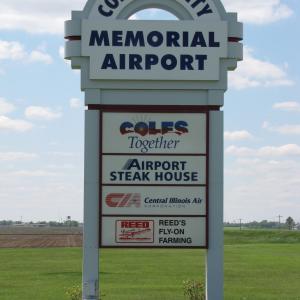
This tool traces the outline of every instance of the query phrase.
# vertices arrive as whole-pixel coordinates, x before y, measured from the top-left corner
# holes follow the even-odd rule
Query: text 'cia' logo
[[[130,206],[140,207],[141,203],[141,195],[137,193],[110,193],[112,194],[108,194],[105,201],[106,201],[106,204],[110,207],[132,207]]]
[[[138,122],[134,124],[135,123],[129,122],[125,122],[121,124],[120,129],[121,134],[123,135],[131,133],[136,133],[142,136],[151,135],[161,134],[164,135],[170,133],[174,133],[178,135],[181,135],[185,133],[188,133],[188,123],[185,121],[179,121],[175,122],[169,121],[162,121],[158,126],[157,122],[153,121],[148,121],[150,122]]]

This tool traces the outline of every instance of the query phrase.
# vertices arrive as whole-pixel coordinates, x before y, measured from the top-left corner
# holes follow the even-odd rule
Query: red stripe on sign
[[[238,42],[242,41],[242,38],[234,37],[228,37],[228,42]]]
[[[81,36],[68,36],[64,38],[68,40],[71,41],[77,41],[81,40]]]

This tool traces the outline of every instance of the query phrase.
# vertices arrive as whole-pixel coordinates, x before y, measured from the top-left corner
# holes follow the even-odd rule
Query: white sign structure
[[[206,174],[206,161],[205,157],[188,157],[176,156],[168,157],[146,156],[119,156],[105,155],[102,160],[103,170],[103,183],[109,184],[124,184],[128,183],[136,185],[165,184],[206,184],[205,180]]]
[[[237,13],[227,13],[220,0],[88,0],[82,11],[73,11],[71,20],[65,22],[65,58],[71,60],[72,69],[81,69],[81,88],[85,94],[85,174],[84,199],[83,284],[83,300],[99,300],[99,247],[148,247],[183,248],[196,247],[206,249],[206,300],[223,300],[223,116],[224,94],[227,89],[227,73],[237,68],[237,62],[243,58],[243,26],[237,19]],[[164,9],[178,18],[173,21],[146,21],[129,19],[136,13],[147,8]]]
[[[207,121],[207,113],[163,113],[139,112],[135,113],[113,112],[103,112],[101,116],[102,140],[101,138],[102,150],[100,164],[102,182],[101,187],[100,203],[101,219],[100,246],[107,247],[196,247],[207,248],[207,136],[208,132]],[[166,227],[162,224],[174,224]]]
[[[130,186],[102,186],[102,192],[101,203],[102,207],[101,210],[104,215],[175,215],[179,213],[182,215],[206,215],[206,187],[202,186],[191,186],[187,188],[184,188],[180,186],[173,186],[159,187],[159,188],[151,186],[135,186],[134,189]]]
[[[103,237],[102,235],[103,244],[111,246],[120,246],[135,247],[138,245],[154,247],[179,247],[177,246],[190,248],[194,246],[202,245],[206,245],[206,223],[205,218],[173,217],[162,218],[158,217],[137,217],[133,218],[127,217],[103,217]],[[114,231],[115,235],[109,234]]]
[[[103,124],[105,124],[103,132],[103,139],[105,142],[103,145],[103,153],[131,153],[142,154],[153,153],[151,154],[159,153],[182,154],[186,153],[193,154],[206,154],[207,114],[203,113],[140,113],[123,113],[125,112],[111,113],[107,112],[103,114]]]
[[[162,21],[142,21],[138,22],[118,21],[106,21],[100,22],[94,20],[83,20],[83,25],[82,55],[90,57],[90,79],[126,79],[130,77],[136,80],[204,80],[219,80],[219,60],[227,56],[227,22],[199,22],[196,28],[193,21],[178,22]]]

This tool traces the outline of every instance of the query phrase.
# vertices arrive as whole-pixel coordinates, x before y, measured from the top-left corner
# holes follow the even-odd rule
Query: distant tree
[[[78,227],[79,226],[79,222],[74,220],[68,220],[64,222],[64,226],[73,227]]]
[[[286,225],[289,230],[292,230],[295,226],[296,224],[292,217],[289,216],[286,220]]]
[[[13,221],[9,220],[1,220],[0,223],[0,225],[6,225],[4,226],[11,225],[13,224]]]
[[[49,226],[52,227],[62,227],[63,225],[64,224],[56,221],[49,221]]]

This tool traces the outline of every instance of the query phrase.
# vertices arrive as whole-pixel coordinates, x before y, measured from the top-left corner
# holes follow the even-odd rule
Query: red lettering
[[[121,228],[149,228],[150,226],[150,222],[148,221],[137,221],[130,220],[126,221],[121,221]]]
[[[132,194],[132,193],[125,194],[123,193],[112,193],[107,195],[105,200],[107,205],[110,207],[132,207],[130,206],[140,207],[141,203],[141,195],[137,193]]]
[[[106,198],[106,202],[109,207],[117,207],[119,203],[122,199],[124,194],[118,193],[111,193],[113,194],[109,194]]]

